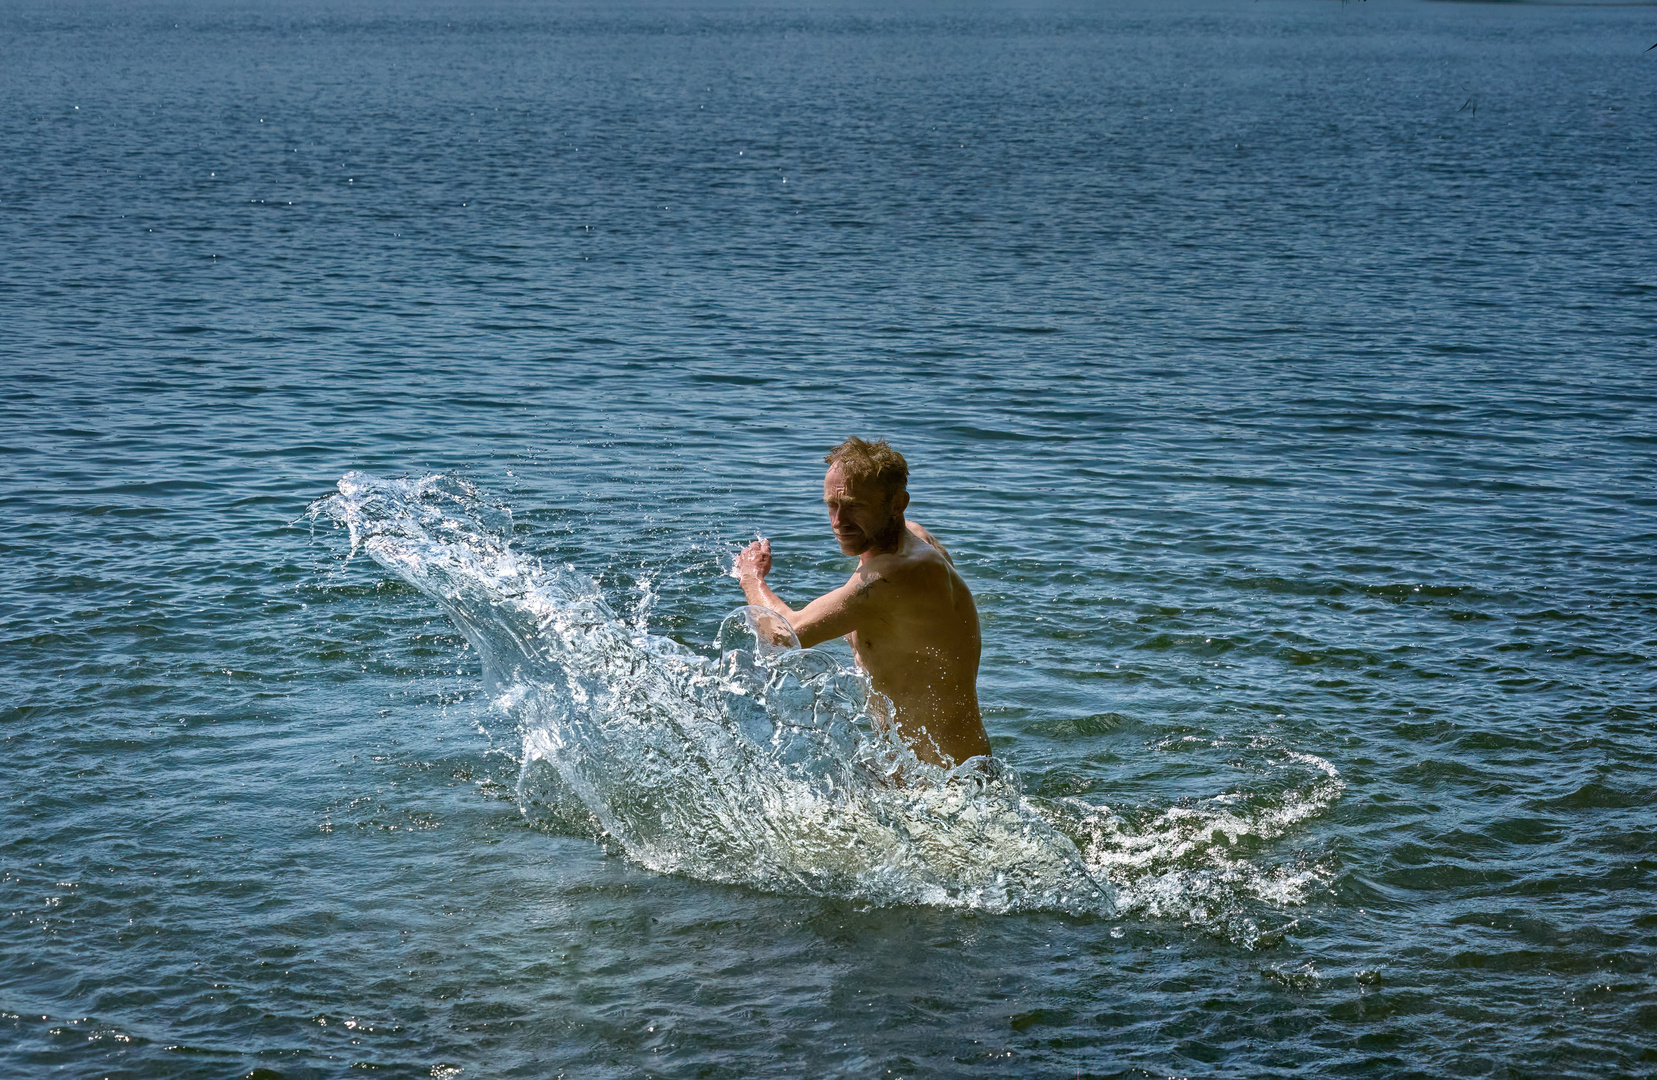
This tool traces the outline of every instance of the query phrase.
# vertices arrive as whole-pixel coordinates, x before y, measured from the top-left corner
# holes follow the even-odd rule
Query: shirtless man
[[[923,761],[947,768],[992,751],[981,720],[975,686],[982,644],[974,600],[942,545],[917,523],[906,520],[908,468],[904,458],[883,441],[870,443],[853,436],[828,453],[824,493],[830,524],[844,554],[859,556],[859,567],[845,584],[796,610],[785,603],[764,581],[772,565],[769,540],[757,540],[738,555],[733,569],[750,604],[783,614],[803,648],[848,635],[859,665],[869,674],[873,688],[893,702],[895,730]]]

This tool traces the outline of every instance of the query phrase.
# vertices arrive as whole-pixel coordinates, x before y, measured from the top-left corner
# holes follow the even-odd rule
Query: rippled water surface
[[[0,1],[0,518],[0,1073],[35,1076],[830,1077],[1636,1077],[1657,1071],[1657,736],[1656,56],[1650,7],[1195,1],[1068,6],[316,3],[68,5]],[[1002,774],[892,785],[844,646],[773,657],[744,637],[729,557],[758,532],[773,538],[778,591],[802,600],[845,579],[819,503],[822,452],[849,433],[888,436],[912,462],[913,515],[949,545],[984,619],[983,705]]]

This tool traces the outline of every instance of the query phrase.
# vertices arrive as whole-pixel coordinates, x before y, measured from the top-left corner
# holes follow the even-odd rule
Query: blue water
[[[1657,736],[1657,256],[1657,37],[1649,7],[1186,0],[1092,5],[199,3],[70,6],[0,2],[0,671],[0,1074],[135,1077],[699,1077],[1636,1077],[1657,1071]],[[978,600],[986,636],[980,697],[1006,783],[897,800],[855,771],[871,746],[843,649],[779,676],[721,625],[741,600],[728,559],[758,532],[773,539],[781,595],[805,599],[845,578],[819,503],[822,452],[849,433],[889,437],[912,462],[913,515],[946,543]],[[819,743],[778,742],[810,695],[838,703]],[[381,477],[395,493],[370,514],[338,494],[347,473]],[[433,526],[431,491],[475,527]],[[761,717],[738,690],[786,689]],[[699,771],[655,765],[727,745]]]

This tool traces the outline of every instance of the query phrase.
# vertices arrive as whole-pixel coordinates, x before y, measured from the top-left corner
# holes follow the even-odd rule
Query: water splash
[[[647,576],[628,618],[616,614],[592,579],[511,550],[511,512],[453,475],[390,481],[352,472],[310,510],[347,526],[353,554],[359,549],[439,603],[480,654],[493,703],[514,721],[521,769],[516,791],[521,810],[541,828],[584,834],[652,870],[785,892],[993,911],[1041,910],[1182,920],[1253,948],[1282,930],[1261,930],[1254,915],[1304,903],[1331,873],[1319,863],[1273,867],[1258,860],[1263,845],[1329,808],[1345,787],[1330,763],[1262,738],[1238,744],[1189,736],[1155,745],[1153,752],[1215,751],[1243,755],[1261,777],[1246,789],[1168,806],[1123,810],[1072,799],[1040,801],[1025,797],[1012,770],[982,758],[947,772],[926,764],[872,724],[867,678],[827,651],[765,645],[755,630],[762,609],[739,608],[723,623],[713,656],[647,632],[655,588]]]
[[[593,580],[512,551],[509,511],[453,475],[394,481],[352,472],[311,509],[346,525],[352,545],[436,601],[479,652],[493,701],[514,719],[523,744],[518,799],[523,811],[548,827],[587,832],[649,869],[786,892],[997,911],[1042,910],[1106,914],[1115,910],[1114,889],[1088,867],[1075,843],[1025,799],[1011,771],[979,759],[947,772],[930,766],[872,725],[867,679],[825,650],[768,647],[753,631],[757,610],[740,608],[724,621],[714,657],[647,633],[649,585],[630,621],[613,612]]]
[[[1187,735],[1153,744],[1152,752],[1222,754],[1256,774],[1251,782],[1215,796],[1129,810],[1066,798],[1048,808],[1054,824],[1077,842],[1091,871],[1116,883],[1121,915],[1181,921],[1252,948],[1275,943],[1295,922],[1282,917],[1282,909],[1304,904],[1327,886],[1335,871],[1327,860],[1303,856],[1278,864],[1263,858],[1265,847],[1326,812],[1344,793],[1345,783],[1331,762],[1294,750],[1267,736],[1238,740]]]

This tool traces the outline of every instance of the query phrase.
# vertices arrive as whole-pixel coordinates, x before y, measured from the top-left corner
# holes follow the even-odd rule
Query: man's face
[[[828,469],[824,485],[824,500],[829,512],[830,523],[842,551],[848,555],[860,555],[876,546],[891,543],[894,521],[901,528],[902,522],[891,495],[877,485],[867,482],[857,483],[849,480],[838,463]]]

